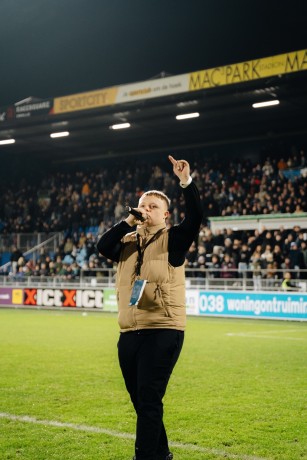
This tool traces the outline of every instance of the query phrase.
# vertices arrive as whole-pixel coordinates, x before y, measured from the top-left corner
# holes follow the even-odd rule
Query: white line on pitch
[[[259,335],[256,333],[226,333],[227,336],[234,336],[248,338],[256,338],[284,340],[304,341],[306,340],[305,338],[291,337],[282,337],[266,335]]]
[[[104,428],[79,424],[75,424],[56,421],[48,420],[40,420],[34,417],[26,416],[22,416],[5,413],[0,412],[0,418],[12,421],[30,423],[38,425],[52,426],[60,428],[69,428],[74,430],[104,434],[112,437],[135,440],[135,435],[128,433],[120,432]],[[176,442],[170,442],[170,446],[183,450],[192,451],[213,455],[227,459],[246,460],[267,460],[266,458],[248,455],[239,455],[228,453],[225,451],[217,449],[206,448],[192,444],[188,444]]]

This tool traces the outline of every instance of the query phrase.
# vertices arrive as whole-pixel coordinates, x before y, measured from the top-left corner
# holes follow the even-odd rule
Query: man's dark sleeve
[[[108,259],[113,260],[111,261],[119,262],[120,255],[121,249],[121,241],[122,237],[134,229],[128,225],[125,221],[121,221],[113,226],[113,227],[104,233],[99,240],[97,244],[97,248],[100,254],[101,254]]]
[[[203,214],[199,192],[193,180],[192,183],[187,187],[182,189],[185,200],[185,216],[181,223],[172,227],[169,232],[169,263],[174,267],[182,265],[185,259],[185,255],[192,243],[197,238],[202,220]]]

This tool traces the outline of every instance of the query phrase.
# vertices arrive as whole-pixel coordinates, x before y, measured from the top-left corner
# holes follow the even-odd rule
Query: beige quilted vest
[[[140,278],[148,280],[143,295],[137,307],[129,306],[132,288],[135,277],[135,269],[137,262],[137,239],[136,232],[129,233],[123,237],[122,241],[124,245],[118,266],[116,283],[119,314],[119,324],[121,332],[143,329],[167,328],[171,329],[184,330],[186,323],[185,290],[185,282],[184,265],[177,267],[172,267],[168,262],[168,232],[165,227],[165,223],[145,229],[141,228],[137,230],[141,237],[141,246],[147,242],[159,229],[166,229],[145,249],[141,269]]]

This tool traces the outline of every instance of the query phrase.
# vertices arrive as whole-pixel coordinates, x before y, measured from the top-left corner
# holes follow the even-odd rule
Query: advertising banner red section
[[[44,288],[28,287],[26,288],[0,288],[0,306],[13,305],[35,306],[42,307],[61,307],[76,308],[80,307],[91,308],[103,308],[104,295],[103,290],[97,289],[75,289],[65,288],[61,289],[51,288]]]

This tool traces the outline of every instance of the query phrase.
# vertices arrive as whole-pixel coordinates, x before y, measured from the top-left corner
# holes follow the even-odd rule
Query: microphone
[[[127,207],[125,208],[128,213],[134,215],[132,216],[136,217],[136,219],[141,221],[144,222],[146,220],[140,212],[129,206],[125,206]]]

